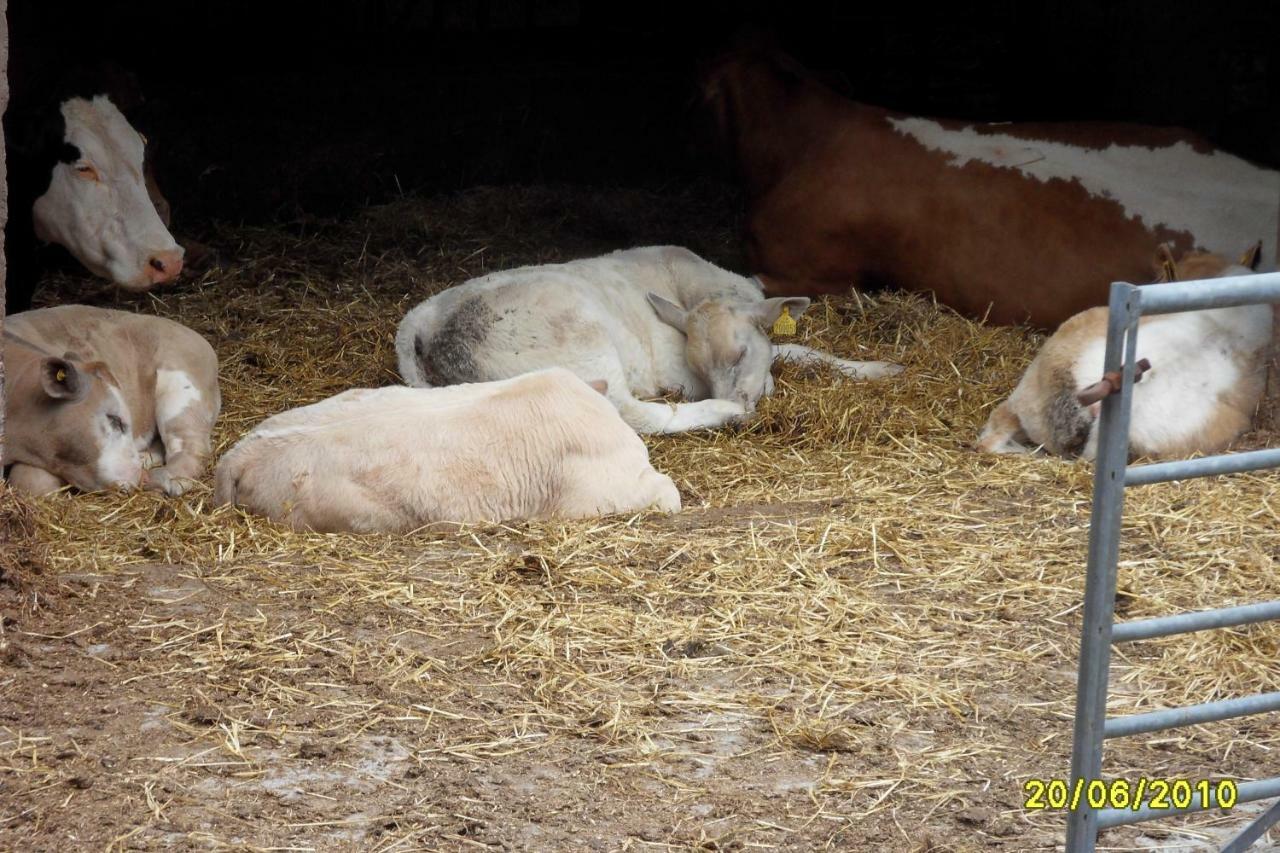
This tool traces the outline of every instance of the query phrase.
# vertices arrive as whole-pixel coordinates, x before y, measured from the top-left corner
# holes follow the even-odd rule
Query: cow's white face
[[[54,165],[49,189],[35,201],[33,209],[36,233],[41,240],[62,245],[92,272],[130,290],[141,291],[176,278],[181,270],[184,252],[165,227],[148,194],[143,172],[145,141],[107,97],[100,95],[91,100],[71,98],[60,107],[65,123],[64,141],[76,151],[71,162],[59,162]]]
[[[774,358],[773,348],[767,332],[786,307],[793,317],[799,317],[811,303],[807,297],[780,297],[747,304],[708,300],[687,311],[658,295],[650,292],[648,299],[660,319],[686,334],[686,360],[695,374],[707,384],[711,397],[740,403],[749,412],[753,411],[762,397],[772,393],[774,385],[771,369]]]

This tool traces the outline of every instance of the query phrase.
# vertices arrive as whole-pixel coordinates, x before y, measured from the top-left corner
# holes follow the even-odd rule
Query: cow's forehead
[[[120,111],[106,95],[98,95],[90,99],[75,97],[64,102],[61,109],[65,124],[65,141],[79,148],[82,155],[89,158],[122,157],[140,169],[143,157],[143,144],[139,135]]]
[[[694,310],[701,315],[705,324],[706,340],[717,354],[728,356],[736,353],[743,344],[743,334],[752,328],[749,322],[745,322],[742,314],[731,307],[720,303],[705,303]]]

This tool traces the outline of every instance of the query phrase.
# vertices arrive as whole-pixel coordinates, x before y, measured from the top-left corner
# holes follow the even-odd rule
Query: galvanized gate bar
[[[1234,454],[1223,454],[1194,459],[1134,466],[1127,468],[1125,476],[1125,486],[1132,486],[1209,476],[1244,472],[1280,466],[1280,448],[1267,449]]]
[[[1170,728],[1207,723],[1235,717],[1280,710],[1280,691],[1250,696],[1109,719],[1104,724],[1104,737],[1108,739],[1165,730]]]
[[[1143,807],[1136,810],[1130,809],[1105,809],[1097,812],[1099,829],[1131,824],[1164,817],[1169,817],[1192,813],[1217,807],[1215,786],[1208,805],[1203,805],[1199,792],[1194,792],[1191,805],[1186,808],[1176,809],[1154,809]],[[1280,776],[1253,782],[1242,782],[1237,785],[1237,796],[1234,803],[1239,804],[1276,797],[1280,797]]]
[[[1280,302],[1280,273],[1275,272],[1245,276],[1169,283],[1142,287],[1142,315],[1152,315],[1202,309],[1218,308],[1269,302]],[[1242,287],[1241,280],[1248,278],[1248,284]]]
[[[1112,635],[1113,643],[1141,640],[1211,629],[1236,626],[1280,619],[1280,599],[1274,601],[1125,622],[1113,626]]]
[[[1221,853],[1243,853],[1255,841],[1262,837],[1272,825],[1280,821],[1280,801],[1278,801],[1267,810],[1224,847]]]
[[[1071,768],[1072,785],[1101,778],[1101,770],[1117,566],[1132,395],[1140,295],[1135,286],[1117,282],[1111,287],[1104,372],[1123,370],[1120,392],[1104,398],[1101,407],[1094,478],[1094,499],[1091,513],[1089,547]],[[1097,813],[1087,808],[1069,812],[1066,843],[1068,850],[1093,850],[1097,832]]]
[[[1104,739],[1280,709],[1280,692],[1106,720],[1107,690],[1112,643],[1280,618],[1280,602],[1269,602],[1137,621],[1116,626],[1113,622],[1124,487],[1128,486],[1280,466],[1280,448],[1178,462],[1126,467],[1138,322],[1141,316],[1280,301],[1280,272],[1139,287],[1118,281],[1111,286],[1104,372],[1120,371],[1122,378],[1120,392],[1103,399],[1099,421],[1071,765],[1072,787],[1100,780]],[[1119,809],[1093,810],[1085,803],[1067,813],[1067,853],[1093,853],[1099,829],[1203,810],[1198,798],[1188,809]],[[1280,819],[1279,803],[1261,816],[1226,849],[1238,853]],[[1239,784],[1236,803],[1280,796],[1279,778]]]

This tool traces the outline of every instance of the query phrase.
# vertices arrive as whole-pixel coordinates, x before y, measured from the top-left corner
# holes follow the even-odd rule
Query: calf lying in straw
[[[1130,447],[1134,455],[1167,457],[1219,451],[1248,428],[1265,384],[1266,357],[1272,330],[1272,308],[1265,304],[1142,317],[1137,338],[1137,356],[1151,364],[1133,389]],[[1103,368],[1108,309],[1099,306],[1069,318],[1046,342],[1007,401],[1000,404],[991,414],[977,441],[977,449],[996,453],[1026,452],[1038,445],[1056,454],[1093,460],[1096,452],[1096,424],[1104,389],[1096,393]],[[1189,253],[1175,264],[1165,248],[1157,258],[1162,280],[1192,280],[1247,274],[1257,265],[1258,247],[1253,248],[1236,264],[1208,253]]]
[[[901,368],[887,363],[846,361],[797,344],[771,345],[766,332],[785,310],[796,318],[810,305],[805,297],[765,299],[758,283],[722,269],[679,247],[646,247],[561,264],[527,267],[485,275],[433,296],[410,311],[400,323],[395,344],[402,378],[411,386],[436,386],[507,378],[534,369],[559,365],[588,380],[602,378],[608,382],[608,398],[636,431],[670,433],[721,426],[753,411],[759,399],[773,390],[770,368],[775,359],[825,363],[851,377],[866,379],[896,374]],[[673,405],[639,400],[675,392],[689,402]]]
[[[217,358],[210,344],[194,331],[168,319],[82,305],[65,305],[15,314],[7,320],[4,336],[6,429],[2,460],[13,488],[42,495],[69,484],[83,491],[143,487],[179,496],[202,474],[211,450],[211,430],[220,409]]]
[[[602,395],[567,370],[548,369],[504,381],[433,389],[397,387],[351,390],[318,403],[278,414],[260,424],[224,456],[216,468],[215,500],[221,504],[235,504],[299,528],[321,531],[404,532],[435,522],[473,522],[547,518],[576,518],[654,508],[671,512],[680,510],[680,496],[671,479],[651,468],[646,447]]]

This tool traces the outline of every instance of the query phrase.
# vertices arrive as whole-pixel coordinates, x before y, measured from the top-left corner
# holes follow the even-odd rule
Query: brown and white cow
[[[759,283],[721,268],[680,246],[650,246],[617,251],[599,257],[500,271],[471,280],[430,297],[405,315],[396,334],[396,347],[401,377],[412,386],[435,386],[502,379],[549,366],[565,367],[586,380],[605,379],[609,397],[629,425],[641,433],[670,433],[723,426],[753,411],[761,397],[772,392],[771,364],[777,360],[825,364],[854,379],[872,379],[897,374],[902,367],[884,362],[849,361],[797,344],[770,344],[768,330],[784,309],[797,318],[811,303],[806,297],[765,299]],[[673,405],[641,399],[675,393],[687,401]]]
[[[131,291],[144,291],[177,278],[183,268],[184,250],[168,231],[168,203],[160,194],[146,156],[147,141],[128,121],[116,100],[128,100],[128,95],[108,94],[86,83],[69,94],[17,104],[12,114],[6,116],[6,141],[9,160],[10,224],[6,229],[6,251],[10,268],[6,302],[11,312],[28,308],[38,273],[37,250],[38,243],[60,245],[92,273]]]
[[[6,375],[3,464],[12,487],[42,495],[68,484],[85,491],[140,486],[179,495],[201,474],[211,451],[211,430],[220,408],[216,355],[208,342],[193,330],[167,319],[80,305],[68,305],[25,312],[7,318],[3,337]]]
[[[1263,240],[1268,247],[1262,268],[1274,269],[1277,224],[1280,219],[1280,173],[1255,166],[1183,131],[1134,125],[1093,123],[978,124],[910,116],[848,100],[820,83],[793,60],[772,52],[755,50],[729,54],[707,71],[702,91],[727,150],[740,172],[747,192],[746,246],[751,264],[771,294],[821,294],[887,285],[935,293],[941,302],[971,316],[1000,324],[1027,322],[1050,329],[1084,309],[1105,303],[1112,280],[1143,281],[1156,246],[1168,242],[1180,253],[1196,249],[1230,254],[1241,240]]]
[[[645,445],[601,394],[566,369],[552,368],[502,381],[427,389],[400,387],[351,390],[318,403],[278,414],[264,421],[221,458],[216,470],[215,499],[305,529],[320,531],[404,532],[437,522],[458,523],[595,516],[654,508],[668,513],[680,510],[680,495],[670,478],[652,469]]]
[[[1141,317],[1135,353],[1150,364],[1133,388],[1129,446],[1133,455],[1165,457],[1218,452],[1249,428],[1264,388],[1272,327],[1272,306],[1263,304]],[[1079,396],[1102,378],[1109,308],[1096,306],[1069,319],[1047,340],[1008,399],[993,410],[977,441],[977,449],[999,453],[1028,452],[1039,446],[1057,455],[1094,459],[1100,403]],[[1258,254],[1252,249],[1237,265],[1213,253],[1190,253],[1175,264],[1166,250],[1156,257],[1164,280],[1197,280],[1252,273]]]

